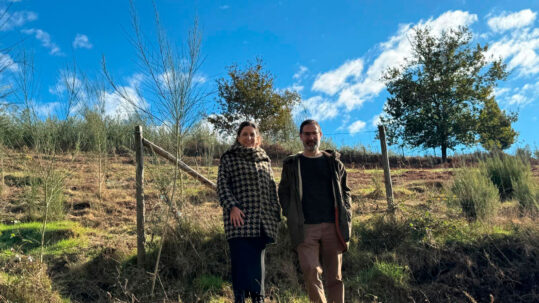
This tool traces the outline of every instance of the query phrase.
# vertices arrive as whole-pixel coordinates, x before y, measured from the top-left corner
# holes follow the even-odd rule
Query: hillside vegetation
[[[222,213],[215,193],[185,175],[179,177],[181,192],[175,201],[180,211],[179,220],[170,214],[166,193],[174,168],[150,154],[146,155],[145,178],[147,257],[144,271],[136,268],[135,162],[132,154],[107,154],[104,158],[92,153],[67,153],[47,155],[7,150],[1,168],[2,175],[0,213],[0,302],[232,302],[228,249],[222,226]],[[457,168],[401,168],[391,171],[398,211],[395,217],[387,216],[382,170],[365,169],[349,166],[348,171],[353,200],[353,234],[349,251],[344,256],[343,272],[348,302],[537,302],[539,298],[539,232],[536,209],[521,204],[522,196],[502,194],[501,201],[494,184],[495,207],[485,212],[485,220],[479,220],[465,210],[479,205],[473,197],[465,203],[460,194],[467,189],[457,185],[460,176],[488,171],[480,166]],[[296,256],[290,249],[286,228],[283,223],[277,244],[269,246],[267,252],[267,302],[307,302]],[[522,164],[529,174],[515,185],[529,184],[526,205],[536,203],[539,165]],[[217,167],[198,158],[187,158],[189,164],[213,181],[217,179]],[[153,271],[161,243],[160,265],[153,296],[151,292]],[[277,182],[280,175],[279,163],[273,163]],[[162,243],[165,228],[169,229]]]

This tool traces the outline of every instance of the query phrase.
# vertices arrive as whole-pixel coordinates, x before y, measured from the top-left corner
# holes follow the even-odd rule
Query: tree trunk
[[[442,158],[442,162],[445,163],[447,162],[447,146],[444,144],[441,145]]]

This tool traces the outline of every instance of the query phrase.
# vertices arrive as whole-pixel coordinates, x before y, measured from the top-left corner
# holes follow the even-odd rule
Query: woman
[[[264,258],[266,245],[275,241],[280,217],[280,209],[277,198],[277,193],[270,161],[264,150],[259,147],[261,140],[256,124],[248,121],[241,123],[237,132],[236,142],[222,155],[219,166],[217,190],[220,203],[223,208],[223,213],[225,232],[230,247],[232,271],[232,280],[235,302],[245,302],[245,298],[250,296],[253,302],[264,302]]]

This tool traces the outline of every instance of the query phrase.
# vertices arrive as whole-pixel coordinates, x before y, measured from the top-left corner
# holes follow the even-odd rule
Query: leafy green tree
[[[448,148],[452,149],[459,144],[471,145],[477,142],[478,116],[498,80],[505,79],[507,74],[501,60],[491,61],[484,56],[488,46],[471,45],[472,33],[465,27],[443,31],[440,35],[434,35],[428,27],[416,29],[411,40],[412,56],[406,60],[404,66],[389,68],[383,76],[390,96],[384,108],[385,116],[381,119],[388,131],[388,137],[391,144],[399,143],[415,147],[432,148],[440,147],[442,154],[442,160],[446,160]]]
[[[222,78],[217,80],[218,90],[218,98],[217,100],[221,113],[207,118],[221,133],[234,133],[239,123],[243,120],[249,120],[254,121],[258,124],[261,131],[275,134],[286,130],[292,120],[292,110],[293,106],[300,102],[300,97],[297,92],[289,90],[277,90],[274,86],[274,78],[272,74],[264,70],[262,59],[257,59],[255,64],[249,64],[244,70],[240,69],[237,65],[233,65],[228,68],[228,79]]]
[[[478,124],[479,141],[484,148],[490,151],[501,150],[509,148],[513,144],[518,133],[511,127],[511,123],[517,120],[517,114],[509,114],[501,110],[493,97],[486,99],[484,106],[481,111],[478,118],[479,126]]]

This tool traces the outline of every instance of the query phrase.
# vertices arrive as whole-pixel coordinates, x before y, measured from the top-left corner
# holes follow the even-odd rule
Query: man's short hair
[[[306,125],[311,124],[316,125],[319,129],[320,131],[321,129],[321,128],[319,124],[316,120],[310,119],[306,119],[308,120],[303,121],[300,126],[300,134],[302,134],[303,128]]]

